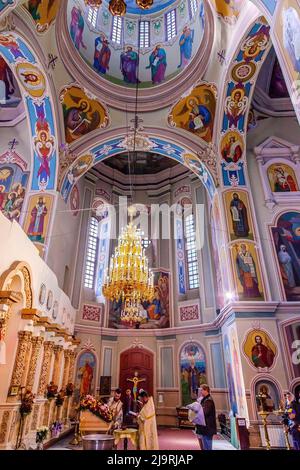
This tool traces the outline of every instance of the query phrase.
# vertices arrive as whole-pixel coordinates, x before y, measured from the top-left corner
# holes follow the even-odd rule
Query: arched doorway
[[[131,380],[135,375],[140,380],[137,384],[137,389],[144,388],[151,395],[153,395],[153,378],[154,374],[153,367],[154,362],[153,359],[153,353],[142,348],[131,348],[120,354],[120,368],[119,385],[125,395],[125,390],[129,388],[133,390],[134,384]]]

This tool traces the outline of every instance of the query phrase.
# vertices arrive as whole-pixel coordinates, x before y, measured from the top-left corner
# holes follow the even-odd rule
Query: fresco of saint
[[[166,51],[159,45],[157,45],[151,54],[149,58],[149,66],[145,67],[148,69],[152,68],[151,69],[151,75],[152,83],[154,84],[158,84],[165,80],[165,73],[167,65],[166,56]]]
[[[190,61],[192,56],[193,43],[194,39],[194,30],[191,30],[189,26],[184,26],[182,34],[179,40],[180,50],[180,63],[177,68],[183,68],[187,66]]]
[[[139,82],[139,81],[137,77],[137,69],[139,62],[139,58],[137,53],[135,52],[131,46],[126,47],[126,51],[121,53],[120,62],[120,66],[124,81],[127,83],[131,84],[135,84]]]

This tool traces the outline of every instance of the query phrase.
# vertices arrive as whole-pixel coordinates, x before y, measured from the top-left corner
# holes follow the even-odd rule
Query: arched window
[[[193,214],[189,214],[185,219],[185,242],[187,265],[188,277],[188,281],[189,289],[194,289],[199,287],[199,274],[197,254],[196,243],[195,223],[195,219]]]
[[[122,38],[123,22],[122,17],[118,16],[114,16],[113,18],[112,27],[111,40],[116,44],[120,45],[122,40]]]
[[[189,0],[189,4],[190,16],[191,19],[194,18],[195,14],[196,14],[198,5],[197,4],[197,0]]]
[[[142,48],[146,48],[150,47],[150,22],[148,21],[140,21],[139,24],[139,47]]]
[[[90,7],[88,9],[88,13],[87,18],[88,22],[95,28],[96,26],[98,13],[98,9]]]
[[[94,286],[94,280],[95,274],[96,260],[98,240],[98,221],[94,216],[90,220],[88,239],[86,258],[85,274],[84,281],[84,287],[92,289]]]
[[[166,14],[166,37],[167,41],[168,41],[175,37],[177,33],[176,20],[176,11],[177,10],[173,9]]]

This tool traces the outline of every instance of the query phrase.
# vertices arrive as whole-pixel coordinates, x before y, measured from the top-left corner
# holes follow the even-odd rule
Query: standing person
[[[137,417],[139,428],[139,446],[140,450],[159,450],[158,436],[157,432],[156,417],[155,408],[154,404],[153,397],[149,397],[148,393],[144,390],[140,392],[139,397],[143,404],[143,406],[140,412]]]
[[[119,429],[122,427],[123,419],[123,404],[121,400],[121,396],[122,392],[120,388],[117,388],[114,392],[113,398],[112,396],[107,403],[109,408],[113,415],[113,418],[110,427],[108,431],[108,434],[113,434],[114,430]]]
[[[203,448],[203,443],[202,439],[199,434],[198,436],[197,433],[197,426],[206,426],[204,412],[203,408],[201,404],[203,397],[199,397],[197,401],[191,404],[187,405],[188,411],[189,409],[189,419],[195,426],[195,432],[198,438],[199,445],[201,450],[205,450]]]
[[[205,425],[196,425],[196,433],[202,441],[203,450],[212,450],[212,445],[213,435],[217,433],[216,424],[216,416],[215,405],[213,400],[210,394],[210,388],[207,384],[203,384],[200,388],[201,406],[203,409],[205,421]]]
[[[133,424],[133,417],[131,413],[130,412],[134,411],[133,408],[133,399],[132,394],[130,389],[127,389],[125,393],[124,408],[123,407],[124,416],[124,420],[123,420],[125,425],[129,426]]]

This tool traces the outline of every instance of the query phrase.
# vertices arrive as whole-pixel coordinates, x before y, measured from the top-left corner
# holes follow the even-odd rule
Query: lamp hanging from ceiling
[[[114,16],[124,16],[126,13],[127,8],[126,4],[124,0],[110,0],[109,3],[109,9],[110,13]],[[136,0],[136,3],[139,8],[144,9],[148,9],[153,5],[154,1],[155,0]],[[84,0],[85,4],[90,7],[93,8],[97,8],[97,9],[101,6],[102,2],[102,0]]]
[[[129,224],[123,230],[118,240],[118,244],[110,261],[110,265],[103,288],[103,295],[109,300],[118,302],[122,301],[124,307],[121,313],[121,320],[130,324],[139,324],[143,319],[140,312],[142,301],[152,301],[154,297],[154,283],[153,274],[149,268],[148,262],[142,242],[142,234],[133,222],[134,208],[129,208],[130,220]]]

